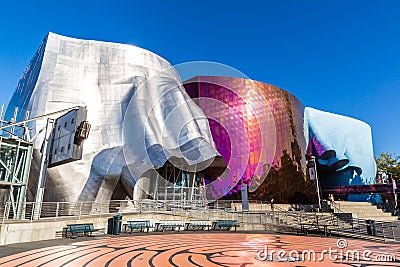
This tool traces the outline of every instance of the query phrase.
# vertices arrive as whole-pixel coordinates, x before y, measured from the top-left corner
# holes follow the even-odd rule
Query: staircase
[[[369,219],[377,221],[386,222],[394,222],[399,220],[396,216],[392,216],[390,212],[385,212],[368,202],[356,202],[340,201],[336,201],[333,207],[335,213],[340,214],[352,214],[352,217],[360,219]]]

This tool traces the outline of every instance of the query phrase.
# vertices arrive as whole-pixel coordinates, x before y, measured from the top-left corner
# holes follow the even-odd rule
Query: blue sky
[[[328,1],[297,1],[293,0],[265,1],[79,1],[66,1],[3,1],[0,5],[0,102],[7,102],[16,86],[21,74],[39,46],[43,38],[49,31],[73,37],[133,44],[155,52],[174,64],[198,60],[219,62],[234,67],[253,79],[273,84],[289,91],[299,97],[306,106],[349,116],[362,120],[372,125],[375,154],[385,151],[400,153],[399,133],[400,129],[399,109],[400,96],[400,1],[346,1],[342,0]]]

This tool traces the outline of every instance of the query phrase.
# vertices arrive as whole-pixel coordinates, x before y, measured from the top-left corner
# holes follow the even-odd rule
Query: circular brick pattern
[[[65,246],[52,246],[28,251],[0,258],[0,266],[85,266],[89,267],[100,266],[154,266],[158,267],[179,266],[208,266],[212,267],[223,266],[370,266],[400,266],[399,260],[393,262],[355,261],[340,259],[333,260],[326,254],[322,260],[314,261],[310,260],[285,262],[278,259],[276,253],[270,260],[264,260],[256,257],[267,248],[269,253],[273,250],[277,251],[282,250],[287,252],[294,251],[314,250],[319,258],[323,250],[334,249],[340,251],[337,245],[338,238],[305,237],[301,236],[270,234],[220,233],[202,233],[186,234],[137,235],[79,241]],[[381,255],[394,255],[400,260],[399,244],[388,244],[350,239],[347,242],[347,247],[343,249],[343,256],[349,250],[356,250],[362,253],[367,250],[372,251],[371,258]]]

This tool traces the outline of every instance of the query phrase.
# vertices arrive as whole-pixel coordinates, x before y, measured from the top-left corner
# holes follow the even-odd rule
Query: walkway
[[[0,266],[88,266],[107,266],[111,267],[128,266],[154,266],[158,267],[179,266],[208,266],[212,267],[223,266],[370,266],[400,266],[400,253],[399,244],[389,244],[350,239],[324,238],[308,236],[283,235],[279,234],[197,232],[195,233],[171,233],[123,235],[114,237],[100,236],[88,238],[80,237],[74,240],[64,239],[11,245],[0,247]],[[288,257],[290,252],[292,256],[298,256],[297,260]],[[304,255],[305,261],[301,261],[301,254],[306,250]],[[369,257],[372,261],[364,260],[363,256]],[[379,262],[375,260],[390,260],[386,262]],[[279,256],[279,249],[283,251]],[[265,258],[272,254],[272,258]],[[393,262],[394,256],[398,260]]]

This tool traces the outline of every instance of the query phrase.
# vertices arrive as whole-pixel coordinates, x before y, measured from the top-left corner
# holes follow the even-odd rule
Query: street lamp
[[[311,156],[311,159],[308,160],[307,165],[309,171],[310,179],[311,180],[315,180],[316,182],[316,186],[318,198],[319,209],[322,210],[321,198],[319,182],[316,165],[316,160],[315,156]]]

